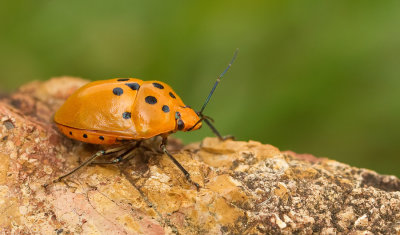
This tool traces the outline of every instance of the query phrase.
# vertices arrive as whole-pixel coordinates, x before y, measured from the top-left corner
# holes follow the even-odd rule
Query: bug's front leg
[[[173,162],[184,174],[188,182],[194,185],[197,189],[198,192],[200,188],[200,185],[192,180],[190,175],[188,171],[171,155],[173,154],[170,154],[166,147],[167,143],[167,137],[163,137],[162,142],[160,146],[161,149]]]
[[[208,119],[204,119],[204,121],[210,128],[217,137],[222,141],[228,140],[229,139],[234,140],[235,138],[234,136],[230,135],[225,136],[221,136],[221,135],[217,129],[212,124]]]

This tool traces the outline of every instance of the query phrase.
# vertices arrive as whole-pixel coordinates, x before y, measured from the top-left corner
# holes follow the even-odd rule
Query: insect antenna
[[[199,118],[200,117],[204,116],[202,114],[205,108],[210,100],[210,99],[214,92],[217,86],[221,80],[223,76],[224,76],[231,66],[235,60],[239,51],[238,47],[235,51],[234,55],[226,69],[217,77],[216,81],[204,103],[201,109],[198,113]]]

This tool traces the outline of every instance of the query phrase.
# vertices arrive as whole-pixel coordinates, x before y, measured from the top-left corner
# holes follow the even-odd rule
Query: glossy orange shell
[[[113,144],[120,140],[136,140],[147,139],[159,135],[166,135],[178,131],[176,113],[178,111],[184,124],[182,131],[186,131],[200,119],[192,108],[186,107],[178,95],[172,89],[169,85],[159,81],[144,81],[135,78],[115,79],[91,82],[87,84],[79,89],[69,97],[56,113],[54,119],[58,127],[66,136],[80,141],[97,144]],[[195,130],[201,127],[201,123],[192,129]]]

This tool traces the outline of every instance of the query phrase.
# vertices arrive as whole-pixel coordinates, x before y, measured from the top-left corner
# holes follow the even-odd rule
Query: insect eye
[[[175,118],[176,120],[181,118],[181,114],[178,112],[175,113]]]

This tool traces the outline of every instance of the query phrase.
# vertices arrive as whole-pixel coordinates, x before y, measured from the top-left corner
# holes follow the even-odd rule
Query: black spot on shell
[[[128,78],[123,78],[121,79],[116,80],[118,81],[128,81],[130,79]]]
[[[88,137],[87,134],[83,134],[83,138],[87,138]]]
[[[184,129],[185,126],[183,121],[180,119],[179,119],[177,123],[178,125],[178,130],[180,130]]]
[[[72,135],[72,132],[70,130],[69,134]]]
[[[101,140],[104,140],[104,137],[103,136],[99,136],[100,141]]]
[[[172,98],[176,99],[175,95],[171,92],[169,92],[169,94]]]
[[[146,103],[151,104],[156,104],[157,103],[157,99],[153,96],[147,96],[145,99]]]
[[[138,83],[127,83],[124,85],[126,85],[132,89],[133,90],[139,90],[140,86]]]
[[[129,112],[124,112],[122,116],[123,116],[124,119],[130,119],[131,117],[131,113]]]
[[[168,113],[170,111],[169,106],[165,105],[162,107],[162,111],[166,113]]]
[[[113,93],[118,96],[122,95],[123,93],[123,89],[119,87],[117,87],[113,89]]]
[[[158,83],[152,83],[154,87],[161,89],[164,89],[164,86]]]

